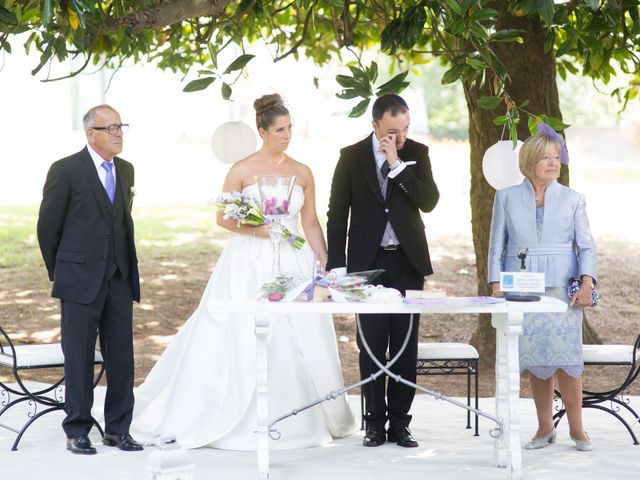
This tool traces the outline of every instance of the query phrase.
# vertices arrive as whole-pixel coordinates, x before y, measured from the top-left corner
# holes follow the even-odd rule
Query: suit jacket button
[[[107,256],[103,256],[102,259],[104,261],[108,260],[107,259]]]
[[[105,234],[105,239],[109,239],[110,238],[110,234],[108,233]]]
[[[389,209],[387,208],[385,208],[385,213],[389,213]]]

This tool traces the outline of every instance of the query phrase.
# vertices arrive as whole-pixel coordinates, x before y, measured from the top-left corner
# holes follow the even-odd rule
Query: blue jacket
[[[546,188],[544,202],[544,214],[541,238],[538,242],[534,188],[530,181],[526,178],[520,185],[512,186],[496,192],[494,200],[488,255],[488,282],[499,282],[500,271],[520,271],[520,261],[517,257],[518,251],[528,248],[529,252],[526,261],[527,272],[545,272],[545,283],[547,287],[565,287],[569,278],[587,275],[597,279],[597,257],[595,244],[589,227],[584,196],[577,192],[554,181]]]

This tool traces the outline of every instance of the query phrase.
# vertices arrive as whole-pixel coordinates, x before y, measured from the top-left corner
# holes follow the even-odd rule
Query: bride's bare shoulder
[[[305,164],[292,158],[290,158],[292,162],[293,168],[298,178],[297,183],[304,187],[313,181],[313,175],[311,169]]]
[[[228,175],[241,180],[252,178],[254,173],[256,161],[257,161],[255,153],[251,155],[235,162],[229,171]]]

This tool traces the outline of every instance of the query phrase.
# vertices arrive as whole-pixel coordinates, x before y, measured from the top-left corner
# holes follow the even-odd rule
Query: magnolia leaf
[[[361,116],[365,113],[370,102],[370,98],[367,98],[358,103],[351,111],[348,116],[352,118],[356,118]]]
[[[353,88],[361,85],[360,84],[354,77],[352,77],[344,75],[336,75],[335,79],[339,85],[345,88]]]
[[[451,68],[444,73],[440,83],[444,85],[453,83],[459,79],[463,71],[464,65],[460,64],[456,64]]]
[[[553,23],[554,11],[554,0],[542,0],[538,2],[539,4],[539,15],[544,24],[548,26]]]
[[[255,55],[249,54],[243,54],[234,60],[227,68],[223,73],[228,74],[237,70],[242,70],[250,60],[255,57]]]
[[[465,59],[465,63],[470,66],[476,70],[484,70],[487,66],[487,64],[482,61],[472,57],[466,57]]]
[[[498,16],[498,12],[496,10],[489,8],[483,8],[474,11],[470,16],[471,19],[475,21],[481,21],[490,19],[494,18]]]
[[[458,15],[462,15],[462,11],[461,7],[457,1],[455,0],[446,0],[447,5]]]
[[[562,120],[555,117],[545,115],[541,115],[542,119],[546,123],[552,128],[557,131],[561,131],[566,129],[570,127],[572,125],[568,124],[565,124]]]
[[[522,37],[523,31],[518,29],[503,29],[497,31],[493,34],[489,36],[489,41],[494,42],[515,42],[522,43]]]
[[[493,118],[492,123],[493,121],[494,125],[499,126],[505,125],[509,120],[509,119],[510,118],[505,115],[501,115],[503,116],[498,116]]]
[[[1,5],[0,6],[0,23],[3,23],[8,25],[17,26],[19,23],[17,18],[15,14],[12,12],[8,10]]]
[[[205,77],[203,78],[197,79],[190,82],[184,87],[183,92],[193,92],[202,90],[206,89],[206,88],[217,79],[214,77]]]
[[[52,0],[45,0],[42,2],[42,24],[46,27],[51,22],[53,15],[53,9]]]
[[[483,96],[478,99],[478,105],[481,109],[492,110],[496,108],[501,105],[504,101],[503,97],[487,96]]]
[[[531,115],[528,119],[528,128],[531,135],[535,135],[537,126],[538,120],[537,122],[538,117],[532,116]]]
[[[511,122],[509,125],[509,130],[510,138],[512,141],[514,151],[517,146],[518,137],[517,136],[517,126],[515,122]]]
[[[405,89],[410,83],[404,81],[409,72],[405,71],[397,75],[385,83],[378,87],[376,93],[378,96],[390,93],[398,93]]]
[[[223,99],[228,100],[230,99],[232,93],[232,89],[231,86],[224,82],[222,84],[221,90],[221,94],[223,98]]]

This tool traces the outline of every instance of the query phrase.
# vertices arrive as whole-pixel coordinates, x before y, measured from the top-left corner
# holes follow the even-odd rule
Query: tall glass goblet
[[[281,219],[289,214],[290,199],[296,179],[295,175],[266,175],[254,177],[259,188],[261,200],[261,205],[263,213],[271,225],[271,238],[273,246],[273,263],[272,274],[275,278],[280,275],[280,245],[282,238],[282,234]]]

